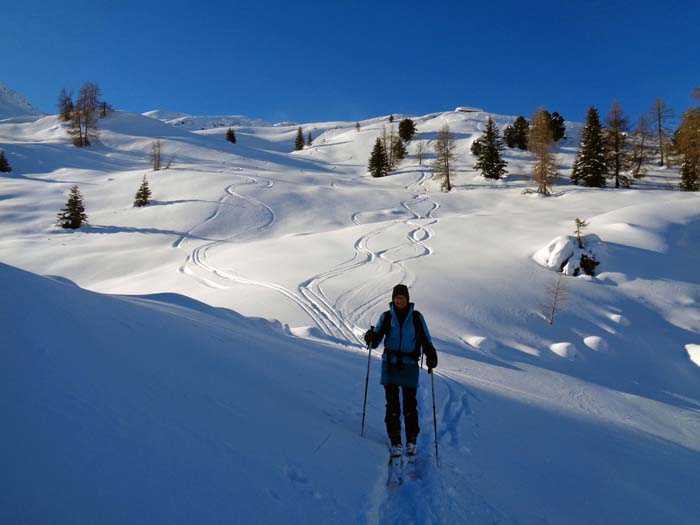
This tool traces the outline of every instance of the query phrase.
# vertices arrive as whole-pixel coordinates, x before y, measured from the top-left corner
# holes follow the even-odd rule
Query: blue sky
[[[495,113],[529,116],[538,105],[561,113],[566,119],[582,121],[589,105],[595,104],[604,116],[616,97],[633,120],[660,96],[679,114],[691,104],[690,93],[700,82],[700,1],[650,1],[512,2],[508,0],[484,2],[399,2],[167,1],[70,1],[0,0],[0,81],[24,95],[44,112],[55,112],[55,97],[62,86],[78,88],[85,79],[99,82],[107,99],[117,108],[137,112],[166,109],[196,114],[242,114],[277,121],[355,120],[391,113],[420,115],[461,105],[478,106]]]

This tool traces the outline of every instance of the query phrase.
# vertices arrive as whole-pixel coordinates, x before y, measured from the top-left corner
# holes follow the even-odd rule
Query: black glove
[[[430,345],[424,349],[426,357],[426,363],[429,370],[436,368],[438,364],[438,359],[437,354],[435,348],[431,345]]]
[[[376,334],[373,329],[374,328],[370,328],[364,335],[364,339],[365,343],[369,346],[371,345],[374,346],[374,342],[376,338]]]

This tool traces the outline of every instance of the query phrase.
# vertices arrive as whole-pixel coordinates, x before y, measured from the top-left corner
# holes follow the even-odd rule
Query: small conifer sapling
[[[85,212],[85,208],[83,198],[76,185],[71,187],[65,207],[58,213],[58,225],[65,229],[77,229],[81,227],[83,223],[87,223],[87,216]]]
[[[575,231],[576,237],[578,242],[579,248],[583,249],[584,247],[581,239],[581,235],[584,229],[588,227],[589,223],[584,219],[575,218]]]
[[[301,127],[298,127],[298,128],[295,140],[295,150],[298,151],[303,150],[304,146],[304,137],[303,132]]]
[[[142,184],[141,185],[136,193],[134,203],[134,207],[141,207],[146,206],[150,204],[151,191],[149,187],[146,175],[144,175]]]

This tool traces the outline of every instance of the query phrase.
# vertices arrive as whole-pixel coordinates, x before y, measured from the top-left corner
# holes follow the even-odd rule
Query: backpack
[[[412,317],[416,342],[416,347],[412,353],[408,353],[384,349],[390,353],[390,354],[407,355],[411,357],[418,363],[422,350],[422,348],[428,344],[427,338],[421,320],[421,315],[419,311],[413,309]],[[391,311],[387,310],[384,314],[382,325],[377,333],[379,341],[388,334],[391,328]]]

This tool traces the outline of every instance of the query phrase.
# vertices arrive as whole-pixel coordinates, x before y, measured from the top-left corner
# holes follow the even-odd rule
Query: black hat
[[[400,284],[394,287],[392,294],[392,301],[396,296],[400,295],[405,296],[408,301],[410,298],[408,288],[406,285]]]

